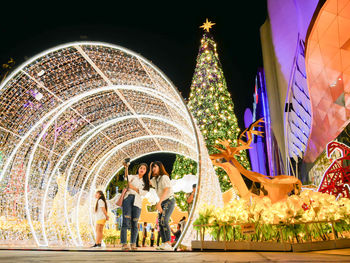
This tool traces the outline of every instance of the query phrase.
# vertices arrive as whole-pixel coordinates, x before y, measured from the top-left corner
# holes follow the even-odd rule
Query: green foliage
[[[180,208],[181,211],[188,211],[187,194],[185,192],[181,191],[175,194],[176,205]]]
[[[191,174],[196,175],[197,173],[197,163],[191,159],[185,157],[181,155],[177,155],[175,160],[171,174],[172,179],[179,179],[183,177],[184,175]],[[186,195],[187,194],[182,191],[175,194],[175,198],[177,206],[178,206],[181,211],[187,211],[188,207],[188,205]]]
[[[110,245],[114,245],[114,247],[117,243],[118,237],[115,235],[109,235],[111,236],[106,236],[104,239],[105,243]]]
[[[199,230],[201,225],[202,226],[205,228],[210,228],[204,225],[206,225],[212,223],[212,219],[214,215],[213,213],[213,209],[210,207],[206,208],[208,209],[202,210],[198,217],[193,223],[194,229]]]
[[[219,179],[220,185],[222,192],[224,192],[231,188],[232,186],[227,174],[223,169],[219,167],[215,167],[215,170],[217,175]]]
[[[171,173],[172,180],[173,179],[179,179],[183,177],[184,175],[189,174],[193,174],[193,175],[197,174],[197,163],[191,159],[189,158],[187,158],[181,155],[177,155],[175,161],[173,165],[173,169]]]

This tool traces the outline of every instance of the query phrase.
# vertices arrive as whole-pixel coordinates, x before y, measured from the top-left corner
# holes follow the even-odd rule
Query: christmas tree
[[[232,146],[237,146],[237,138],[240,132],[238,125],[237,119],[234,113],[234,105],[227,87],[222,68],[217,51],[217,46],[209,30],[214,24],[207,20],[201,27],[205,31],[202,37],[196,64],[194,75],[192,80],[191,89],[188,106],[198,125],[206,142],[209,154],[213,154],[219,152],[212,146],[217,145],[220,139],[228,139],[232,144]],[[177,156],[173,169],[172,174],[175,178],[181,178],[181,175],[187,174],[186,168],[195,166],[195,162],[189,159],[185,159],[181,156]],[[220,168],[215,168],[218,176],[221,188],[223,192],[231,188],[231,184],[225,171]],[[242,152],[238,161],[247,169],[251,169],[247,156],[246,152]],[[178,196],[177,199],[177,204],[183,203],[184,200]]]
[[[181,155],[177,155],[174,163],[173,168],[171,175],[173,179],[179,179],[181,178],[185,175],[190,174],[195,175],[197,172],[197,163],[189,158],[187,158]],[[187,200],[186,193],[182,191],[176,193],[175,196],[177,206],[183,211],[187,211],[188,205]]]

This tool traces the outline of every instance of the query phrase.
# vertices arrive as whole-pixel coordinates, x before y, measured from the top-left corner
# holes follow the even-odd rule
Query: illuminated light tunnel
[[[0,226],[5,226],[0,237],[1,244],[24,246],[51,246],[74,247],[86,246],[94,242],[94,221],[93,217],[94,195],[96,189],[105,189],[116,172],[121,169],[123,160],[128,156],[133,160],[149,154],[163,152],[181,154],[198,162],[198,185],[194,207],[179,242],[189,245],[194,235],[192,223],[203,203],[219,206],[223,205],[222,197],[218,180],[210,160],[202,137],[182,98],[174,86],[160,70],[140,55],[119,46],[97,42],[76,42],[55,47],[32,58],[20,66],[5,79],[0,88]]]

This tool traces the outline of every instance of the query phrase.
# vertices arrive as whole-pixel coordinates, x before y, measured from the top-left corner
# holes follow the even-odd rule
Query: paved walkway
[[[350,262],[350,249],[339,249],[337,250],[330,250],[298,253],[286,252],[156,252],[152,251],[146,252],[128,252],[112,251],[106,252],[101,250],[93,252],[89,251],[64,251],[14,250],[0,250],[0,262],[51,262],[129,262],[182,262],[180,263],[195,262],[340,262]]]

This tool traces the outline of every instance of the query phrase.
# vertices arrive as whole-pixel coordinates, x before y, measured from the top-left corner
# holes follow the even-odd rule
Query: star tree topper
[[[205,29],[208,33],[209,31],[214,24],[215,26],[215,23],[213,23],[206,18],[206,22],[202,24],[204,25],[200,26],[201,29],[202,27],[204,31]]]

